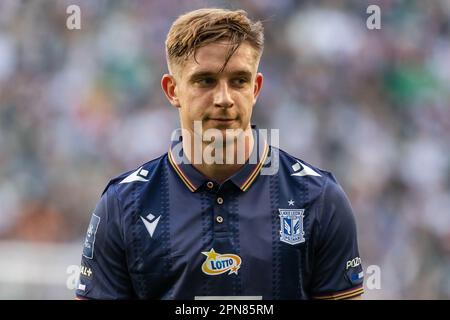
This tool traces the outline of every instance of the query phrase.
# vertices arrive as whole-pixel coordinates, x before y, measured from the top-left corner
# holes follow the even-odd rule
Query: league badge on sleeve
[[[304,214],[305,209],[279,209],[280,215],[280,240],[291,245],[299,244],[305,242],[303,226],[303,222]]]
[[[98,227],[100,221],[100,217],[94,214],[93,214],[90,221],[85,240],[83,250],[83,256],[89,259],[93,259],[94,250],[95,238]]]

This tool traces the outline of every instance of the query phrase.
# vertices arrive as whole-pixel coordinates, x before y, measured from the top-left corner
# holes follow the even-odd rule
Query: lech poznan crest
[[[304,213],[305,209],[279,209],[280,215],[280,240],[286,243],[293,245],[305,242],[303,227],[303,223]]]

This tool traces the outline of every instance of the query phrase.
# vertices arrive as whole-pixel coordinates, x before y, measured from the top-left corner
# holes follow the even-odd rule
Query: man
[[[257,72],[264,42],[262,23],[250,21],[243,10],[201,9],[180,16],[171,27],[166,42],[167,61],[170,74],[162,76],[162,87],[170,103],[179,110],[181,128],[168,153],[110,181],[93,213],[84,245],[80,281],[76,297],[95,299],[229,299],[243,297],[249,299],[336,299],[353,298],[361,295],[363,279],[357,244],[355,220],[347,198],[331,173],[320,170],[268,144],[251,126],[252,111],[263,84],[263,75]]]

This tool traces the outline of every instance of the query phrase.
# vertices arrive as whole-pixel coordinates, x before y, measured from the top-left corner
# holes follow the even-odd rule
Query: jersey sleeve
[[[323,193],[322,212],[318,215],[319,228],[319,232],[317,244],[315,251],[312,287],[312,298],[319,299],[345,299],[354,297],[360,295],[364,292],[363,285],[363,270],[359,253],[357,241],[357,232],[355,219],[352,208],[346,195],[340,185],[332,177],[328,182]]]
[[[76,293],[76,299],[127,299],[132,298],[132,285],[127,270],[126,256],[120,217],[120,205],[115,190],[115,185],[110,185],[104,192],[101,198],[97,204],[90,220],[83,247],[80,270],[80,278]]]

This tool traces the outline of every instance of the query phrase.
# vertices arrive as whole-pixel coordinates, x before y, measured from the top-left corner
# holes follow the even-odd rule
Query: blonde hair
[[[259,59],[262,54],[264,43],[264,36],[262,23],[259,21],[254,22],[247,17],[246,11],[242,10],[230,11],[232,10],[213,8],[204,8],[185,13],[177,18],[172,25],[166,39],[166,58],[170,73],[175,65],[182,65],[189,57],[193,55],[195,61],[196,50],[205,45],[225,39],[231,44],[224,63],[220,71],[224,69],[229,60],[242,42],[247,41],[255,50],[256,54],[255,58]]]

